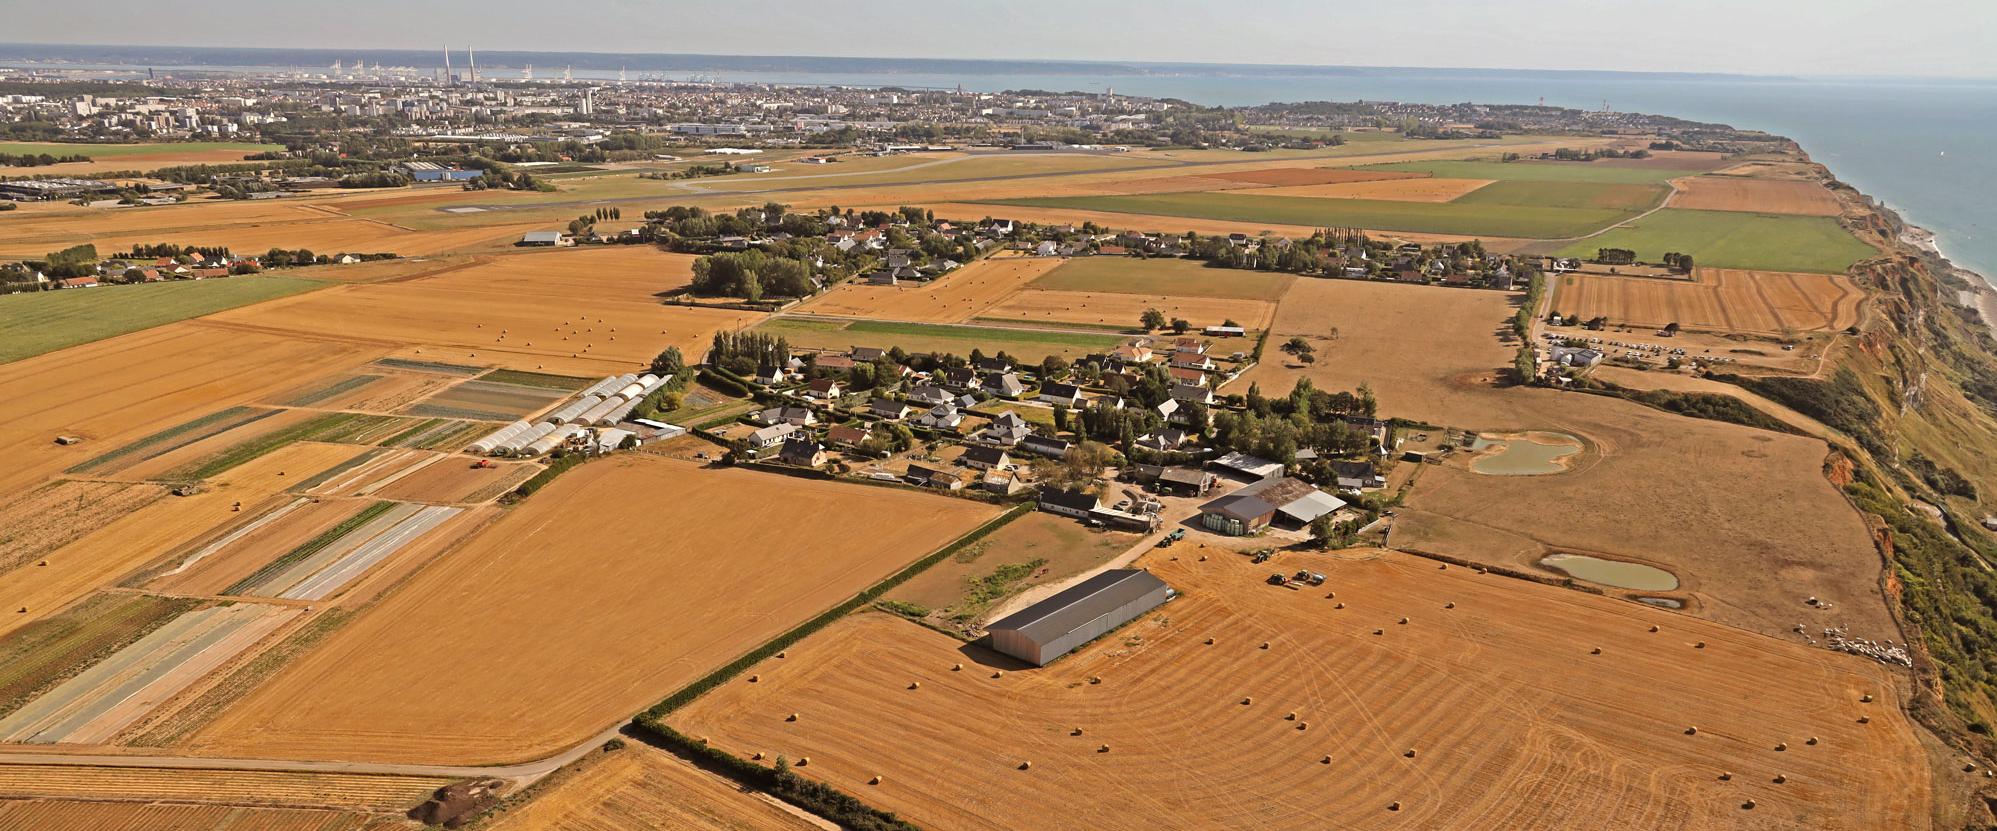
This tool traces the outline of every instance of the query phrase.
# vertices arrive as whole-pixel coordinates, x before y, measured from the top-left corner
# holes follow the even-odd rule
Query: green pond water
[[[1494,439],[1477,438],[1471,447],[1473,451],[1497,450],[1473,460],[1469,468],[1475,473],[1491,475],[1543,475],[1559,473],[1567,470],[1560,461],[1579,452],[1582,448],[1579,440],[1562,434],[1550,433],[1533,433],[1524,438]]]
[[[1541,558],[1539,564],[1578,579],[1618,588],[1642,591],[1670,591],[1679,588],[1678,579],[1670,572],[1647,565],[1602,559],[1578,554],[1557,553]]]

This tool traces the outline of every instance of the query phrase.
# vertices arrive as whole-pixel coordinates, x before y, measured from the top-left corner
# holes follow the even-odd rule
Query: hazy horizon
[[[726,9],[639,0],[607,0],[587,19],[566,18],[523,0],[441,0],[418,4],[357,0],[335,5],[212,0],[191,8],[128,0],[101,0],[84,12],[70,6],[0,0],[11,43],[48,45],[437,50],[445,45],[495,51],[959,60],[1180,63],[1318,67],[1532,70],[1997,81],[1997,56],[1988,34],[1997,30],[1997,4],[1968,0],[1928,0],[1891,4],[1877,0],[1768,0],[1750,5],[1718,0],[1634,0],[1607,8],[1593,0],[1516,0],[1499,9],[1449,0],[1407,0],[1391,9],[1343,9],[1297,0],[1272,0],[1247,9],[1180,0],[1157,0],[1135,15],[1126,6],[1080,0],[1020,0],[1003,7],[917,6],[879,17],[797,0],[763,0]],[[1272,19],[1294,24],[1270,30]]]

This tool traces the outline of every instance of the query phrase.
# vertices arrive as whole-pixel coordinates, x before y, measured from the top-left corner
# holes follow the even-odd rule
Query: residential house
[[[1063,458],[1073,444],[1067,440],[1034,434],[1028,434],[1019,443],[1017,448],[1033,453],[1054,458]]]
[[[978,384],[978,376],[975,370],[968,367],[954,367],[946,370],[944,374],[944,385],[951,389],[965,391],[975,388]]]
[[[844,371],[853,369],[857,363],[853,359],[845,355],[823,354],[815,357],[813,361],[813,367],[820,369]]]
[[[1117,360],[1127,363],[1149,363],[1155,355],[1148,345],[1135,343],[1125,343],[1112,351],[1111,356]]]
[[[1169,369],[1168,374],[1175,384],[1181,384],[1204,387],[1208,385],[1208,377],[1206,373],[1196,369],[1191,369],[1174,366]]]
[[[799,432],[786,439],[778,455],[778,460],[784,463],[805,467],[817,467],[825,463],[826,457],[823,447],[806,433]]]
[[[912,484],[949,490],[961,489],[963,485],[962,479],[954,473],[934,469],[918,464],[910,464],[904,479]]]
[[[826,442],[832,446],[847,449],[856,449],[872,436],[870,430],[863,426],[834,425],[826,431]]]
[[[1059,245],[1053,241],[1041,241],[1034,249],[1034,256],[1049,257],[1056,256],[1059,252]]]
[[[1065,383],[1048,381],[1043,382],[1036,400],[1047,404],[1064,406],[1072,408],[1080,406],[1085,402],[1080,387]]]
[[[982,386],[985,391],[993,395],[1009,399],[1016,399],[1026,391],[1026,387],[1016,373],[1008,372],[991,374],[985,378]]]
[[[757,369],[752,379],[756,383],[766,386],[772,386],[783,383],[787,377],[783,368],[774,364],[764,364]]]
[[[954,403],[946,403],[937,406],[913,419],[913,423],[919,426],[941,431],[954,431],[965,418]]]
[[[1209,405],[1213,403],[1212,391],[1208,388],[1203,386],[1179,383],[1174,385],[1171,391],[1172,399],[1183,402]]]
[[[913,404],[920,406],[932,406],[952,401],[953,397],[950,393],[936,386],[924,384],[914,387],[908,394],[908,400]]]
[[[1170,361],[1170,365],[1175,368],[1210,371],[1216,368],[1216,364],[1205,354],[1204,350],[1179,350],[1174,352]]]
[[[1016,445],[1030,434],[1030,429],[1024,419],[1015,412],[1007,411],[999,415],[971,437],[973,441],[994,445],[1009,447]]]
[[[878,418],[898,421],[906,418],[914,410],[909,404],[905,402],[876,397],[869,402],[869,413]]]
[[[799,432],[801,428],[793,424],[784,423],[761,428],[751,433],[746,440],[751,449],[760,451],[773,447],[783,442],[793,434]]]
[[[982,357],[971,363],[974,369],[982,373],[1000,373],[1012,371],[1015,365],[1008,359],[995,357]]]
[[[817,423],[817,417],[810,408],[795,406],[781,406],[763,410],[751,417],[754,423],[765,426],[773,426],[779,424],[789,424],[799,426],[810,426]]]
[[[1006,469],[1012,466],[1012,461],[1005,448],[984,446],[971,446],[966,448],[958,460],[966,466],[980,470]]]
[[[1139,446],[1158,451],[1168,451],[1177,450],[1191,438],[1191,434],[1174,427],[1167,427],[1154,433],[1147,434],[1138,438],[1137,442]]]
[[[810,382],[806,387],[805,396],[821,400],[833,400],[839,398],[843,390],[843,386],[837,379],[823,378]]]
[[[1343,490],[1358,491],[1383,487],[1386,480],[1379,475],[1371,462],[1357,460],[1336,460],[1329,463],[1335,480],[1335,486]]]
[[[887,350],[876,347],[869,347],[855,346],[850,349],[849,354],[852,360],[858,362],[875,362],[887,356]]]

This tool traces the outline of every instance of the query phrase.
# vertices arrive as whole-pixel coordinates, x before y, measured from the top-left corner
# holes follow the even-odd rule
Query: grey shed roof
[[[524,240],[530,242],[555,242],[559,241],[562,235],[560,231],[529,231],[523,237]]]
[[[987,626],[988,631],[1018,631],[1037,643],[1048,643],[1107,613],[1165,585],[1160,579],[1142,569],[1114,569],[1099,574]]]

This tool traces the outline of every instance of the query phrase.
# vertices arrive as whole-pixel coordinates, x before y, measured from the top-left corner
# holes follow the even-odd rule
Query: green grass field
[[[1452,200],[1452,204],[1465,205],[1478,204],[1543,207],[1620,210],[1638,213],[1659,206],[1671,191],[1667,186],[1655,184],[1608,184],[1584,182],[1521,180],[1497,181]]]
[[[1255,224],[1354,227],[1385,231],[1446,234],[1479,237],[1510,237],[1553,240],[1584,235],[1629,218],[1634,212],[1621,210],[1454,203],[1426,203],[1352,199],[1323,199],[1280,196],[1259,196],[1235,191],[1121,196],[1040,198],[993,201],[988,204],[1184,217]]]
[[[1758,214],[1741,212],[1665,209],[1628,226],[1571,244],[1557,253],[1563,256],[1593,256],[1599,248],[1625,248],[1636,251],[1640,261],[1659,262],[1665,252],[1691,253],[1701,266],[1797,272],[1842,273],[1854,262],[1874,254],[1874,249],[1855,238],[1831,218]]]
[[[1287,275],[1206,267],[1200,262],[1178,259],[1142,259],[1127,257],[1096,256],[1072,259],[1034,280],[1028,288],[1044,290],[1166,295],[1176,297],[1222,298],[1275,301],[1280,299],[1294,279]]]
[[[112,286],[0,296],[0,364],[73,346],[194,317],[325,287],[330,283],[275,274],[195,281],[177,281],[127,286]]]
[[[52,143],[29,142],[0,142],[0,154],[15,154],[84,155],[100,161],[135,155],[177,152],[203,152],[217,150],[239,150],[245,155],[269,151],[284,150],[284,145],[234,142],[174,142],[130,144]]]
[[[1069,357],[1110,349],[1124,341],[1122,337],[1096,333],[881,321],[822,320],[789,317],[773,319],[758,327],[758,331],[784,336],[792,345],[810,348],[843,349],[856,345],[886,347],[899,346],[912,353],[933,352],[967,355],[974,347],[990,355],[1003,350],[1022,361],[1037,362],[1049,354]]]
[[[1653,184],[1686,175],[1691,171],[1674,169],[1613,167],[1575,162],[1539,162],[1529,161],[1509,162],[1440,160],[1436,161],[1402,162],[1366,166],[1358,169],[1418,172],[1425,172],[1440,178],[1483,179],[1502,181],[1580,182],[1602,184]]]

